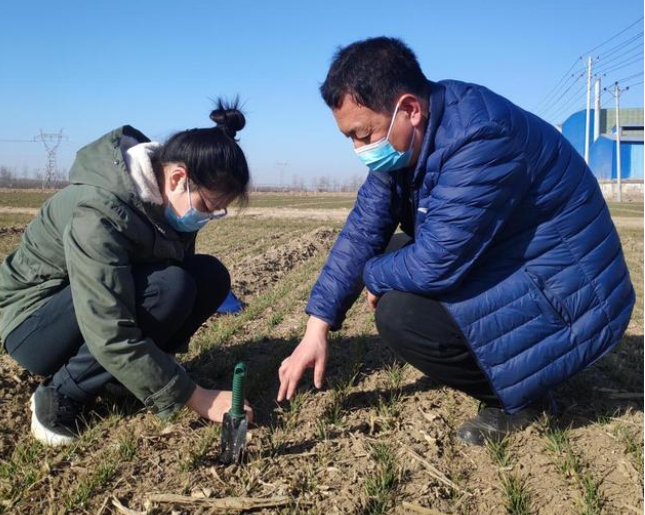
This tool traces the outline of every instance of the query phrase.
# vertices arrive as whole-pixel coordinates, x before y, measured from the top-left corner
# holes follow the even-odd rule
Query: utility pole
[[[590,122],[591,98],[591,90],[592,68],[592,64],[593,62],[592,57],[589,57],[587,67],[587,93],[586,112],[585,135],[584,158],[586,163],[589,164],[589,154]]]
[[[630,88],[628,87],[621,89],[617,81],[614,84],[614,91],[609,90],[605,87],[605,91],[607,91],[613,95],[615,99],[616,121],[616,161],[617,183],[617,198],[618,202],[622,202],[622,180],[621,157],[621,133],[622,131],[620,121],[620,94]]]
[[[595,141],[599,138],[600,134],[600,127],[601,105],[601,78],[597,77],[595,81],[595,92],[594,115],[594,134],[593,141]]]
[[[621,178],[622,174],[621,163],[621,133],[622,131],[620,123],[620,89],[616,81],[614,87],[615,85],[614,93],[616,105],[616,159],[617,177],[618,199],[618,203],[622,202],[622,189]]]

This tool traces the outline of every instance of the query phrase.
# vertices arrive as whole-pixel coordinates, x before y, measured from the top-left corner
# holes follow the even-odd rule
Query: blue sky
[[[0,139],[30,139],[42,128],[49,133],[63,128],[69,139],[60,146],[59,166],[69,168],[77,149],[118,125],[132,124],[153,139],[163,140],[174,131],[212,124],[208,118],[214,96],[239,94],[245,103],[247,126],[240,134],[241,144],[247,154],[255,183],[278,183],[281,162],[286,162],[283,179],[287,184],[295,174],[308,181],[317,174],[341,179],[366,173],[352,152],[351,143],[337,131],[333,118],[317,92],[336,48],[359,39],[380,35],[402,37],[416,53],[427,76],[433,80],[451,78],[480,83],[532,111],[583,52],[599,44],[643,16],[642,0],[626,0],[614,3],[599,0],[522,2],[510,1],[413,2],[373,1],[184,1],[33,1],[29,2],[2,2],[0,9]],[[43,167],[46,152],[38,143],[0,143],[0,165]],[[624,107],[643,107],[643,84],[639,84],[623,95]],[[644,70],[642,61],[617,72],[614,79]],[[642,21],[626,35],[644,30]],[[570,109],[584,106],[583,96]]]

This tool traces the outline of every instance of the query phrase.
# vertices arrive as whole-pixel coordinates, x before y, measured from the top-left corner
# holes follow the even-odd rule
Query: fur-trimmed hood
[[[128,136],[124,136],[121,140],[121,148],[126,166],[134,183],[137,195],[144,202],[158,205],[162,205],[163,201],[158,182],[153,167],[152,161],[159,153],[162,147],[161,143],[151,141],[140,143],[135,138]]]

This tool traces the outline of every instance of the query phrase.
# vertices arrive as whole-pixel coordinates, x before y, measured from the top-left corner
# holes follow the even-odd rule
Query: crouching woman
[[[70,172],[70,185],[51,197],[26,229],[19,246],[0,266],[0,336],[9,355],[30,372],[47,377],[31,397],[32,433],[40,441],[51,446],[72,443],[79,436],[82,408],[109,384],[120,383],[163,419],[186,405],[203,417],[219,423],[231,405],[231,392],[200,388],[174,359],[175,354],[186,350],[191,336],[215,312],[230,291],[230,275],[222,263],[213,256],[195,254],[196,232],[208,222],[225,216],[229,203],[246,201],[249,172],[245,157],[234,136],[245,126],[245,118],[235,105],[227,106],[221,102],[210,116],[217,126],[178,132],[162,146],[128,125],[115,130],[80,150]]]

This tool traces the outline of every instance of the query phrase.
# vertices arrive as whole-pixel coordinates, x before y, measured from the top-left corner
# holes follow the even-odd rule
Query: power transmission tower
[[[49,186],[50,186],[57,174],[57,150],[64,137],[63,130],[62,128],[58,133],[45,133],[41,128],[39,135],[35,136],[34,141],[42,142],[47,152],[47,160],[44,175],[43,173],[42,190]]]
[[[622,187],[621,180],[622,176],[621,163],[621,133],[622,131],[620,123],[620,94],[630,88],[628,87],[621,89],[618,82],[614,82],[614,92],[606,88],[603,89],[613,95],[615,99],[616,121],[616,160],[617,182],[617,198],[618,202],[622,202]]]
[[[284,191],[284,176],[285,170],[288,166],[288,162],[284,161],[279,161],[275,163],[279,170],[279,189],[283,191]]]

